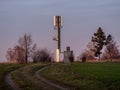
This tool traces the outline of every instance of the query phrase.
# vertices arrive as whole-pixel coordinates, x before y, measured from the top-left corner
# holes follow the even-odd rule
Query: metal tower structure
[[[57,45],[56,54],[56,62],[60,62],[60,58],[61,46],[61,35],[62,21],[62,16],[54,16],[54,27],[56,31],[57,29],[57,36],[52,39],[56,41],[57,41]]]

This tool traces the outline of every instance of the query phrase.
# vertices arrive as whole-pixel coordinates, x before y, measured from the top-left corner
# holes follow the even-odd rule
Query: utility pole
[[[60,62],[60,58],[61,46],[61,35],[62,21],[62,16],[54,16],[54,27],[56,31],[57,29],[57,36],[52,39],[56,41],[57,41],[57,45],[56,54],[56,62]]]

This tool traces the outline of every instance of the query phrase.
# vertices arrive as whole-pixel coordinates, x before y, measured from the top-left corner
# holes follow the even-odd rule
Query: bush
[[[37,49],[37,50],[33,52],[32,56],[33,62],[51,62],[52,61],[52,57],[50,53],[47,49]]]
[[[69,57],[70,62],[74,62],[74,55],[72,53]]]

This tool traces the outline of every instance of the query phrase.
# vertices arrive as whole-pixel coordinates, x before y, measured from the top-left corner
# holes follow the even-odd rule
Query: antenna
[[[54,37],[53,40],[57,41],[57,45],[56,54],[56,62],[60,62],[60,58],[61,46],[61,29],[63,24],[62,20],[62,16],[54,16],[54,27],[56,31],[57,29],[57,37]]]

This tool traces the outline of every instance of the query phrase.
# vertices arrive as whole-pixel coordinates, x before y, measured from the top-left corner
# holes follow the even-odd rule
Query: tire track
[[[5,76],[5,81],[10,90],[21,90],[19,86],[16,85],[12,79],[11,74],[11,73],[14,71],[10,72]]]
[[[42,67],[37,71],[35,72],[33,76],[30,76],[28,72],[34,67],[31,67],[36,65],[29,65],[24,67],[23,67],[10,72],[9,73],[5,75],[5,82],[7,86],[8,86],[10,90],[22,90],[22,88],[20,88],[20,86],[16,84],[12,78],[12,74],[16,71],[22,69],[23,69],[21,73],[26,77],[26,79],[30,80],[31,82],[37,86],[43,85],[45,87],[40,88],[42,89],[38,88],[41,90],[41,89],[44,90],[51,90],[49,89],[56,90],[70,90],[67,88],[65,88],[61,86],[51,82],[48,80],[42,77],[39,73],[44,70],[48,68],[50,65],[46,65]],[[34,79],[35,76],[37,79],[36,81],[33,81]]]
[[[48,68],[50,66],[45,66],[47,67],[44,67],[39,70],[35,73],[35,77],[36,77],[43,82],[49,85],[57,88],[61,90],[69,90],[69,89],[61,86],[57,84],[53,83],[46,79],[42,77],[39,73],[44,70]]]

